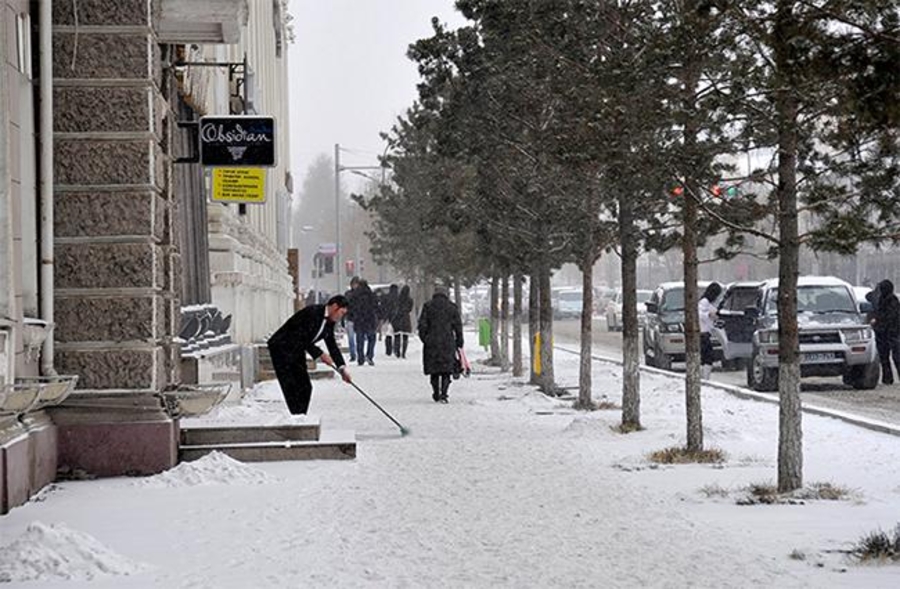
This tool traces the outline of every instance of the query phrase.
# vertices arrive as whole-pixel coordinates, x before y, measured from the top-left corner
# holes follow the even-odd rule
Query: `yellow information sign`
[[[235,168],[219,167],[212,170],[212,200],[218,202],[245,203],[265,203],[265,187],[266,169],[262,168],[245,167]]]

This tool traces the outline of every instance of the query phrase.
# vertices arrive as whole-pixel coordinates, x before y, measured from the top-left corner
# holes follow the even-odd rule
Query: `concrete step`
[[[293,441],[225,444],[186,445],[179,448],[179,460],[184,461],[195,460],[213,451],[219,451],[238,461],[247,462],[257,462],[299,460],[333,460],[356,459],[356,445],[355,434],[351,431],[336,431],[325,433],[319,441]]]
[[[296,441],[313,441],[319,439],[321,431],[320,422],[316,419],[312,419],[308,424],[283,425],[217,426],[205,426],[183,427],[180,432],[181,446],[196,446],[224,444],[258,443]]]

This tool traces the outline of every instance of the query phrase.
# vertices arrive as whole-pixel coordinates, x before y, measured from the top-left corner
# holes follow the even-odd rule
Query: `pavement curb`
[[[801,403],[802,412],[815,415],[834,418],[856,426],[878,432],[900,437],[900,427],[889,423],[823,407]],[[769,394],[760,393],[744,388],[703,379],[704,386],[718,389],[740,398],[778,405],[779,401],[777,397]],[[663,376],[684,382],[685,376],[642,364],[638,366],[641,371]],[[623,361],[609,357],[591,354],[592,360],[623,366]],[[580,355],[578,351],[554,345],[555,350],[575,355]]]

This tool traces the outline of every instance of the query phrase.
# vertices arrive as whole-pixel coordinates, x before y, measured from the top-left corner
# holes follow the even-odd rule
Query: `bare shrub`
[[[662,464],[712,463],[718,464],[724,462],[725,458],[724,452],[718,449],[703,449],[698,451],[694,451],[681,447],[672,447],[665,449],[656,451],[647,456],[651,462]]]
[[[710,484],[705,486],[700,489],[701,493],[710,498],[713,497],[720,497],[724,498],[729,496],[729,490],[717,484]]]
[[[879,530],[868,534],[859,540],[850,553],[861,562],[900,562],[900,523],[895,528],[892,535]]]

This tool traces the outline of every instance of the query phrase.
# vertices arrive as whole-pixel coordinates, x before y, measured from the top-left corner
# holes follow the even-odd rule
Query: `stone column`
[[[56,370],[79,375],[78,389],[53,416],[59,430],[60,467],[103,475],[159,472],[176,462],[175,425],[164,413],[157,394],[177,379],[178,351],[173,342],[181,274],[175,214],[169,179],[172,119],[163,92],[165,85],[160,46],[155,34],[155,0],[92,0],[54,3],[54,150]]]

